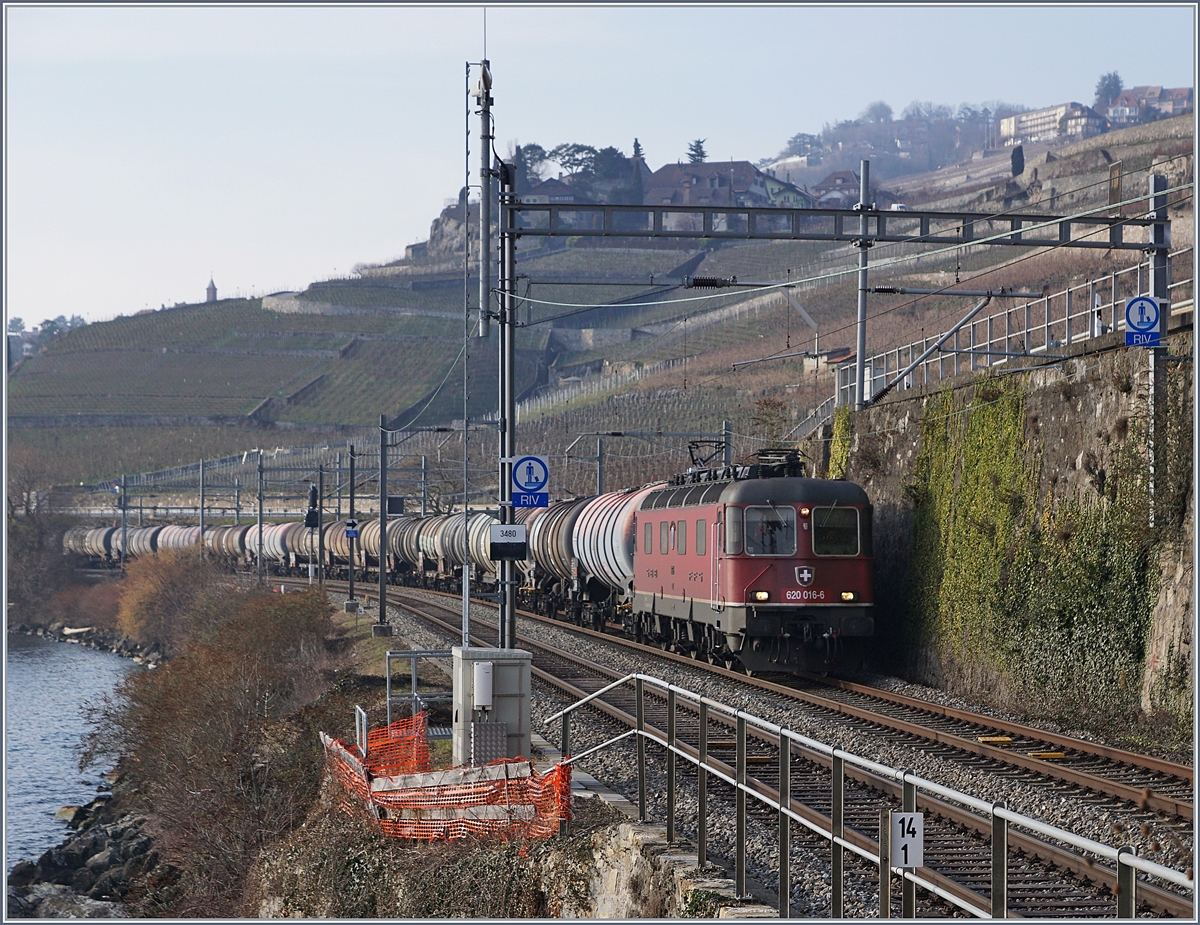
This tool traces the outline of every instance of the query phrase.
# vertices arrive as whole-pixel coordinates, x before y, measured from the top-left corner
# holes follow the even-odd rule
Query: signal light
[[[843,601],[853,601],[855,598],[855,593],[850,591],[841,591],[841,597]]]
[[[753,598],[755,601],[764,602],[769,600],[769,592],[763,590],[753,591]]]

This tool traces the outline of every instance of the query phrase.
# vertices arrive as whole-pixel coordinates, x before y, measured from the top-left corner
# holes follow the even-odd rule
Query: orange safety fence
[[[430,752],[427,734],[428,717],[426,711],[421,711],[409,718],[398,720],[388,726],[369,731],[367,738],[367,755],[364,765],[373,776],[387,776],[422,772],[430,770]]]
[[[460,838],[469,835],[496,837],[545,837],[557,833],[561,821],[570,819],[570,765],[557,764],[542,774],[526,759],[502,759],[483,766],[430,770],[424,713],[369,734],[366,760],[358,750],[322,733],[329,769],[348,795],[353,795],[383,833],[393,837],[429,840]],[[423,749],[413,741],[419,737],[424,743]],[[352,805],[343,804],[343,808],[352,812]]]

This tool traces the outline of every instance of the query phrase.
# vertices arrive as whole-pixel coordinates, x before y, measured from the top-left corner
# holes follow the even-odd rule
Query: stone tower
[[[206,290],[206,302],[213,302],[217,301],[217,289],[211,277]]]

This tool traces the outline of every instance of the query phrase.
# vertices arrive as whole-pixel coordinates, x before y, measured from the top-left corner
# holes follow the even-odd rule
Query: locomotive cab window
[[[730,555],[740,555],[743,551],[743,509],[736,506],[730,505],[725,508],[725,525],[724,529],[725,539],[725,554]]]
[[[677,552],[681,555],[686,555],[687,549],[687,521],[683,520],[677,521],[676,540]]]
[[[706,541],[707,521],[703,518],[699,518],[696,523],[696,527],[695,548],[696,554],[702,556],[706,554]]]
[[[830,507],[814,507],[811,514],[813,551],[816,556],[857,556],[860,550],[859,533],[859,511],[851,507],[840,507],[835,505]]]
[[[789,506],[781,507],[771,506],[748,506],[744,513],[745,539],[745,552],[749,555],[772,556],[794,555],[796,551],[796,510]]]
[[[647,554],[653,554],[653,523],[649,521],[645,523],[644,530],[644,552]]]

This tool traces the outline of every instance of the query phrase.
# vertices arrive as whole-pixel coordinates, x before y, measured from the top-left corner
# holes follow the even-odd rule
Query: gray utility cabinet
[[[493,754],[495,747],[472,749],[474,724],[507,724],[506,748],[502,757],[531,757],[531,653],[518,649],[472,648],[452,647],[453,696],[453,762],[456,767],[472,763],[472,754]],[[477,663],[491,663],[491,709],[481,709],[480,705],[488,703],[487,690],[475,690],[476,678],[486,678],[486,669],[477,670]],[[494,736],[496,731],[494,727],[480,730],[481,735]]]

